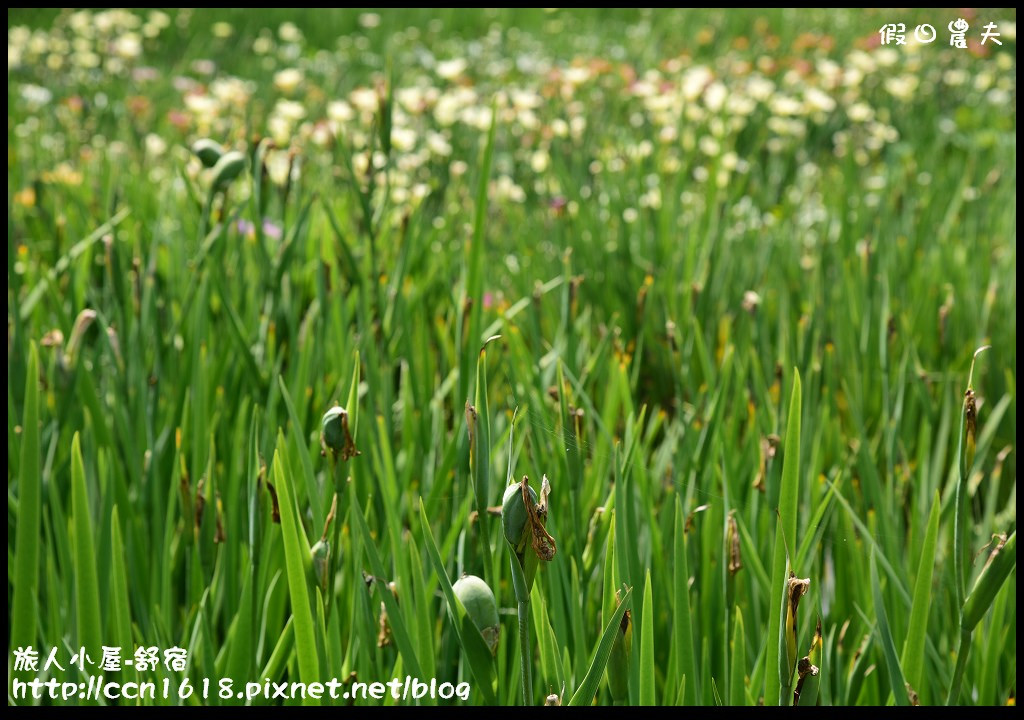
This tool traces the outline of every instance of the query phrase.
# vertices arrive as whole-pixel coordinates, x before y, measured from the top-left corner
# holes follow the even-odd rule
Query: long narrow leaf
[[[10,632],[10,648],[27,648],[34,645],[37,635],[40,539],[41,495],[39,420],[39,372],[38,353],[34,342],[30,347],[29,360],[26,370],[25,397],[21,424],[22,428],[21,447],[18,469],[18,502],[12,606]]]
[[[597,692],[600,680],[604,673],[615,637],[624,613],[628,608],[631,597],[632,589],[628,589],[624,595],[621,602],[606,625],[592,662],[581,684],[570,700],[568,705],[573,706],[589,705],[593,700]]]
[[[304,550],[298,540],[298,533],[302,531],[295,515],[291,481],[285,472],[278,450],[272,460],[273,474],[280,500],[280,515],[284,542],[285,560],[294,626],[295,644],[299,673],[302,682],[310,683],[320,681],[316,638],[309,591],[309,578],[305,568]],[[303,704],[320,704],[315,700],[307,696]]]
[[[789,565],[787,558],[787,543],[796,541],[797,502],[799,485],[801,392],[800,375],[795,370],[785,439],[782,477],[779,498],[778,519],[775,536],[768,613],[768,649],[765,679],[765,698],[777,698],[780,705],[787,704],[792,678],[782,666],[775,650],[784,630],[781,618],[785,582]]]

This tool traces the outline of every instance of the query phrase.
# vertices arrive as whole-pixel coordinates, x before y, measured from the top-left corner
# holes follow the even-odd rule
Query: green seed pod
[[[507,487],[503,496],[502,511],[502,525],[506,540],[518,554],[525,549],[529,534],[529,513],[523,501],[522,486],[517,483]],[[527,486],[531,500],[536,504],[537,496],[535,491]]]
[[[220,160],[224,153],[222,146],[218,143],[208,138],[203,138],[193,143],[191,150],[199,159],[206,168],[211,168]]]
[[[329,576],[328,572],[330,561],[330,545],[326,540],[322,539],[316,542],[311,549],[312,561],[317,581],[323,593],[327,595]]]
[[[342,407],[336,405],[329,409],[324,415],[322,419],[322,437],[327,447],[333,449],[340,450],[344,443],[344,434],[342,423],[346,418],[348,412]]]
[[[465,575],[453,584],[453,591],[466,610],[468,615],[483,637],[493,655],[497,646],[500,628],[496,601],[493,593],[487,584],[477,576]]]
[[[969,471],[972,469],[976,450],[977,416],[977,404],[976,395],[973,389],[969,387],[965,393],[964,412],[965,416],[966,436],[965,463],[964,467]]]
[[[743,567],[740,548],[740,542],[737,524],[735,518],[735,510],[729,512],[727,519],[726,542],[728,561],[727,567],[730,579],[736,575]]]
[[[343,461],[361,454],[356,448],[350,433],[348,422],[348,412],[342,407],[336,404],[326,412],[322,419],[321,445],[325,452],[329,449],[335,456],[340,455]]]
[[[228,185],[244,170],[247,161],[245,155],[236,151],[230,151],[221,156],[216,162],[212,170],[213,177],[212,184],[212,189],[217,190],[224,188]]]

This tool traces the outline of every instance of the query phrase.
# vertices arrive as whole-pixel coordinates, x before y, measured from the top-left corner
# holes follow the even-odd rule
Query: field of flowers
[[[465,697],[364,698],[353,684],[409,677],[470,685],[469,704],[1015,704],[1016,55],[1014,10],[183,10],[8,10],[8,492],[9,704],[280,704],[283,697],[243,696],[246,682],[343,683],[342,698],[287,698],[287,704],[449,704]],[[18,695],[17,682],[156,682],[156,697]],[[906,44],[882,44],[879,28],[905,22]],[[966,21],[966,49],[950,46],[948,23]],[[923,22],[938,30],[931,44],[914,37]],[[155,667],[138,663],[140,649],[157,648]]]

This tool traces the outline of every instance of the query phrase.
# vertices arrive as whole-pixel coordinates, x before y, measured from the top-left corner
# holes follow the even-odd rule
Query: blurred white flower
[[[281,187],[286,184],[289,176],[291,161],[288,151],[278,150],[271,150],[266,153],[264,160],[268,176],[273,183]]]
[[[302,71],[294,68],[289,68],[278,71],[274,76],[274,86],[281,92],[287,94],[293,94],[303,82],[304,78]]]
[[[493,113],[490,107],[477,105],[465,107],[460,114],[460,120],[467,125],[474,127],[481,131],[489,130],[492,122]]]
[[[780,116],[793,116],[801,113],[802,108],[802,104],[794,98],[781,94],[777,94],[769,101],[769,106],[773,114]]]
[[[169,15],[159,10],[152,10],[147,17],[147,22],[157,28],[164,29],[170,26],[171,20]]]
[[[517,203],[523,203],[526,198],[525,191],[518,185],[508,175],[502,174],[491,185],[493,197],[499,200],[506,200]]]
[[[184,98],[185,107],[191,112],[198,117],[205,118],[211,118],[217,115],[220,111],[221,104],[216,98],[209,95],[197,93],[189,93]]]
[[[416,143],[417,133],[413,129],[405,127],[393,127],[391,131],[391,143],[393,147],[401,152],[407,152],[413,149]]]
[[[590,77],[590,69],[584,66],[568,67],[563,74],[564,79],[571,85],[579,86],[586,82]]]
[[[49,104],[52,99],[53,95],[49,89],[33,84],[25,84],[20,87],[20,93],[21,97],[31,109],[37,110],[44,105]]]
[[[215,79],[210,85],[210,92],[223,104],[237,108],[241,108],[247,103],[254,89],[252,83],[230,76],[222,76]]]
[[[147,155],[154,158],[162,156],[167,151],[167,143],[162,137],[154,133],[148,133],[145,139],[145,150]]]
[[[715,157],[721,152],[721,146],[715,139],[709,136],[705,135],[699,141],[698,145],[702,153],[710,157]]]
[[[398,105],[410,113],[415,114],[422,112],[427,105],[427,94],[424,88],[417,86],[396,89],[394,94]]]
[[[131,32],[120,35],[115,41],[113,48],[115,53],[122,58],[129,60],[134,59],[140,56],[142,51],[142,44],[141,39],[138,34]]]
[[[683,75],[681,87],[682,93],[686,100],[691,102],[697,99],[711,81],[713,77],[711,70],[704,66],[697,66],[690,69]]]
[[[579,140],[586,128],[586,119],[581,116],[575,116],[570,119],[569,124],[570,133],[573,138]]]
[[[275,105],[273,113],[292,122],[298,122],[306,117],[306,109],[301,103],[289,100],[279,99]]]
[[[516,88],[511,90],[509,94],[513,107],[519,110],[532,110],[541,106],[542,102],[542,98],[536,91]]]
[[[704,92],[704,102],[709,111],[713,113],[718,113],[723,106],[728,95],[728,91],[725,85],[719,81],[715,81],[708,85]]]
[[[859,71],[863,75],[871,74],[876,70],[876,62],[872,55],[860,50],[855,50],[848,54],[846,60],[849,66]]]
[[[355,117],[355,113],[351,105],[347,102],[343,100],[336,100],[329,103],[327,109],[327,114],[330,119],[335,122],[341,124],[347,123]]]
[[[379,105],[379,98],[377,92],[371,88],[362,87],[354,89],[350,94],[349,98],[353,106],[360,112],[371,115],[377,112]]]
[[[911,100],[920,83],[919,79],[916,75],[906,74],[887,78],[884,83],[885,89],[894,97],[905,102]]]
[[[531,168],[535,173],[540,174],[544,173],[548,168],[550,164],[550,155],[544,149],[538,149],[531,154],[530,159],[530,164]]]
[[[1012,95],[1007,91],[1000,88],[993,88],[986,93],[986,99],[991,105],[1002,106],[1010,105],[1012,101]]]
[[[381,17],[378,13],[364,13],[359,16],[358,20],[361,27],[368,29],[376,28],[380,25]]]
[[[97,53],[90,51],[84,52],[76,52],[72,57],[73,64],[82,69],[91,69],[99,67],[101,63],[101,58]]]
[[[974,88],[980,91],[984,91],[991,87],[994,81],[994,76],[990,71],[985,70],[976,74],[974,80]]]
[[[662,204],[662,197],[660,189],[657,187],[653,187],[639,197],[639,204],[641,208],[659,209]]]
[[[807,109],[814,113],[818,112],[825,113],[830,113],[836,108],[836,102],[830,95],[819,89],[814,87],[810,87],[805,90],[804,99]]]
[[[757,101],[752,97],[737,93],[732,93],[727,100],[726,107],[727,113],[733,116],[745,117],[751,114],[757,108]]]
[[[874,111],[866,102],[856,102],[847,109],[847,114],[850,120],[854,122],[866,122],[871,120],[874,116]]]
[[[267,119],[267,127],[269,135],[277,145],[282,146],[290,143],[293,130],[293,123],[286,118],[279,115],[273,115]]]
[[[438,62],[435,69],[439,77],[444,79],[451,80],[462,74],[466,69],[468,65],[467,61],[463,58],[454,58],[454,59]]]
[[[267,55],[273,48],[274,43],[272,38],[266,35],[261,35],[254,40],[252,48],[254,53],[258,55]]]
[[[900,57],[900,52],[891,47],[883,47],[875,50],[874,57],[879,67],[891,67],[899,61]]]
[[[434,154],[443,157],[451,156],[452,150],[452,146],[444,136],[440,133],[435,132],[431,132],[427,134],[426,145],[429,151]]]
[[[300,43],[303,39],[303,35],[300,29],[293,23],[287,20],[286,22],[282,23],[278,30],[278,36],[282,41],[292,43]]]

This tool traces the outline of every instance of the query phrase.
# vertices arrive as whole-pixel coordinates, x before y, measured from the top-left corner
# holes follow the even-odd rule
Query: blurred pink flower
[[[276,240],[281,239],[283,233],[281,226],[267,218],[264,218],[262,228],[264,234],[269,237]]]

